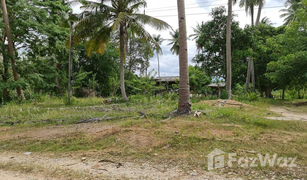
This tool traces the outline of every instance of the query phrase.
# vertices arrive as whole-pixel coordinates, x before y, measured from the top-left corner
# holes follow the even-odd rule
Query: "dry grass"
[[[93,156],[101,154],[126,161],[149,161],[179,166],[184,170],[207,169],[207,155],[216,148],[220,149],[228,153],[235,152],[242,156],[249,156],[249,150],[261,153],[276,153],[281,156],[292,157],[298,157],[297,163],[302,166],[301,170],[288,170],[286,174],[283,169],[278,167],[270,168],[247,169],[243,170],[237,167],[225,169],[219,173],[227,174],[233,172],[243,177],[271,177],[270,172],[281,177],[288,178],[306,177],[307,157],[306,151],[307,147],[307,122],[293,121],[279,121],[267,120],[263,117],[268,116],[270,103],[264,102],[254,102],[247,105],[240,105],[240,109],[233,107],[211,107],[207,103],[201,102],[193,105],[194,110],[200,110],[204,112],[200,118],[188,116],[165,119],[161,116],[132,119],[117,120],[92,124],[80,124],[44,125],[40,126],[34,125],[19,125],[11,127],[6,126],[0,127],[0,151],[19,151],[54,152],[60,154],[72,152],[84,153],[93,152]],[[163,100],[156,100],[152,103],[148,102],[116,105],[121,108],[132,108],[140,110],[148,114],[161,114],[172,111],[175,102],[171,100],[167,103],[163,103]],[[107,113],[120,116],[128,114],[136,115],[137,112],[117,112],[107,112]],[[104,116],[106,112],[100,112],[99,116]],[[257,175],[253,174],[253,170],[257,172]],[[87,113],[90,115],[92,110]],[[94,118],[96,113],[92,114]],[[78,111],[70,111],[73,113]]]

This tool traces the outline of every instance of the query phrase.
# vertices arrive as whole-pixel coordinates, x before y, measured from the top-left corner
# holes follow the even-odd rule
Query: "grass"
[[[164,115],[175,110],[177,105],[176,97],[170,95],[166,97],[147,97],[133,96],[129,103],[104,104],[104,99],[100,98],[86,99],[79,99],[75,105],[66,106],[58,99],[51,99],[38,103],[29,103],[17,105],[11,104],[0,108],[0,122],[8,121],[12,122],[21,121],[13,126],[3,123],[0,129],[0,151],[37,152],[54,152],[59,154],[69,152],[86,152],[92,150],[107,154],[113,158],[130,159],[172,164],[179,166],[186,170],[200,169],[207,170],[207,155],[216,148],[220,149],[228,153],[236,152],[241,156],[257,156],[247,152],[254,151],[263,154],[268,153],[272,154],[276,153],[280,156],[297,157],[297,164],[307,168],[307,156],[306,152],[307,146],[307,123],[302,121],[277,121],[265,119],[269,112],[268,107],[273,105],[293,108],[291,103],[287,101],[260,100],[253,102],[244,102],[250,104],[242,108],[226,107],[214,107],[196,100],[192,107],[193,110],[200,110],[204,112],[200,118],[189,116],[165,118]],[[305,171],[289,174],[280,167],[267,167],[244,169],[236,167],[224,169],[217,173],[224,173],[235,172],[243,177],[255,176],[248,172],[257,171],[259,175],[269,177],[272,171],[280,177],[290,178],[307,176]],[[63,127],[69,130],[76,126],[83,129],[72,132],[59,130],[57,136],[51,138],[43,135],[40,139],[33,136],[15,137],[20,134],[25,135],[30,131],[40,131],[43,127],[47,130]],[[96,124],[70,125],[81,119],[100,117],[117,117],[120,116],[131,116],[136,117],[98,123]],[[65,124],[54,121],[45,122],[46,119],[53,120],[59,119],[65,120]],[[147,117],[140,117],[139,111],[146,113]],[[98,110],[104,108],[113,109],[107,112]],[[306,107],[300,107],[300,112],[306,112]],[[39,123],[29,123],[34,121]]]

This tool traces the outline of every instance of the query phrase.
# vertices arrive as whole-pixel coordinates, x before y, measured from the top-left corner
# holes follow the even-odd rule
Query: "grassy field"
[[[280,116],[269,111],[269,107],[285,107],[298,113],[307,113],[307,106],[295,107],[291,101],[267,100],[263,99],[253,102],[244,101],[242,105],[219,106],[213,101],[203,101],[199,99],[193,99],[192,111],[202,111],[200,117],[188,116],[175,117],[168,114],[177,108],[177,95],[168,95],[164,97],[152,97],[132,96],[130,102],[126,103],[113,99],[110,104],[103,98],[80,99],[73,105],[65,106],[62,100],[57,98],[46,97],[38,102],[19,104],[10,104],[0,107],[0,151],[54,153],[59,155],[72,152],[79,153],[91,152],[92,157],[102,153],[109,158],[130,161],[150,161],[158,164],[163,163],[173,166],[179,166],[183,171],[196,170],[207,171],[208,165],[207,155],[216,148],[228,153],[237,153],[238,156],[251,158],[268,153],[272,156],[275,152],[280,157],[298,157],[295,163],[299,166],[295,168],[277,167],[279,166],[270,167],[242,168],[236,163],[231,167],[215,170],[219,174],[225,174],[230,177],[255,178],[261,179],[265,178],[288,179],[307,177],[307,121],[279,121],[266,119],[267,116]],[[80,123],[87,121],[100,121],[95,123]]]

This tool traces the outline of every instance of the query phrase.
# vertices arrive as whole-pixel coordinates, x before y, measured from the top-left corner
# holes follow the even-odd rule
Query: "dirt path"
[[[15,171],[16,172],[10,171],[4,171],[0,169],[0,179],[3,180],[51,180],[51,178],[46,178],[42,176],[33,175],[29,174],[20,173]]]
[[[307,113],[301,113],[293,112],[290,110],[280,107],[271,107],[269,110],[273,112],[281,115],[281,117],[267,117],[267,119],[278,120],[294,120],[307,121]]]
[[[230,178],[217,175],[211,172],[190,171],[184,172],[178,167],[168,167],[165,165],[148,163],[122,162],[114,162],[106,159],[102,162],[98,162],[103,160],[103,156],[100,160],[96,159],[92,159],[88,157],[84,157],[80,159],[69,157],[55,157],[32,153],[29,156],[22,153],[11,153],[5,152],[0,157],[1,166],[5,166],[8,165],[13,167],[13,169],[17,169],[16,172],[0,170],[0,179],[11,180],[53,180],[53,178],[60,179],[127,179],[153,179],[157,180],[161,179],[192,180],[208,179],[213,180],[225,180]],[[18,171],[18,169],[26,169],[27,173],[23,171]]]

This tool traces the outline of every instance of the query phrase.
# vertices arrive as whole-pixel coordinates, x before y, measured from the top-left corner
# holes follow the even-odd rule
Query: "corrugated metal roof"
[[[160,77],[158,77],[154,79],[156,81],[167,82],[179,80],[180,77],[178,76],[166,76],[162,77],[158,78]]]
[[[207,86],[211,87],[225,87],[226,85],[226,84],[222,82],[223,83],[212,83]]]

